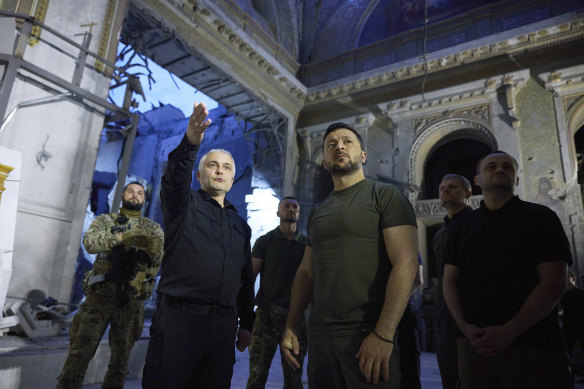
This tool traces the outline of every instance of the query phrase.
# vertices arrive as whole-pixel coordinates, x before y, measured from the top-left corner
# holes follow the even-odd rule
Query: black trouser
[[[418,327],[416,318],[412,306],[408,303],[398,326],[398,337],[400,356],[401,386],[402,389],[421,389],[420,374],[420,351],[417,333]]]
[[[457,335],[458,329],[449,311],[444,302],[442,306],[438,314],[438,338],[436,347],[437,353],[437,360],[443,386],[443,389],[458,389],[458,366]]]
[[[142,385],[144,389],[230,388],[235,358],[235,339],[237,328],[237,317],[234,309],[211,307],[193,304],[167,301],[163,298],[156,311],[150,332],[150,338],[143,375]]]
[[[539,389],[574,389],[570,365],[569,356],[565,353],[521,347],[509,346],[495,356],[487,356],[479,354],[471,345],[469,340],[465,338],[457,338],[458,352],[460,389],[514,389],[518,388]]]

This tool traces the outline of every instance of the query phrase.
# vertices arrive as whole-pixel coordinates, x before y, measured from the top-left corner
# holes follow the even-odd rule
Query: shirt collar
[[[510,199],[502,206],[496,210],[493,211],[487,208],[484,203],[484,200],[481,200],[480,204],[480,208],[483,212],[490,213],[503,213],[513,209],[519,204],[521,200],[519,199],[518,195],[515,195]]]
[[[201,189],[196,190],[200,193],[205,201],[210,201],[220,207],[220,204],[208,194],[208,193]],[[234,206],[230,201],[225,198],[224,201],[224,207],[222,208],[226,208],[238,213],[237,209]]]
[[[467,205],[467,206],[458,212],[453,215],[452,218],[449,218],[447,214],[444,218],[445,224],[449,224],[451,222],[464,214],[473,210],[470,206]]]
[[[274,234],[275,234],[277,239],[284,239],[288,240],[286,236],[282,233],[278,225],[274,230]],[[293,240],[298,240],[300,234],[300,230],[297,229],[295,235],[292,239]]]

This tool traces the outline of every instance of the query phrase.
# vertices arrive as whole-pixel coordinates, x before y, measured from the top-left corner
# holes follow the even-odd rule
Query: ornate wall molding
[[[288,63],[293,62],[292,68],[297,70],[298,65],[279,45],[266,35],[262,37],[262,44],[268,42],[271,53],[261,48],[254,39],[238,26],[234,25],[232,20],[221,14],[215,4],[203,1],[183,0],[165,0],[164,2],[185,17],[198,28],[204,29],[210,35],[221,38],[233,51],[241,54],[251,66],[259,70],[269,78],[273,84],[285,88],[288,94],[297,100],[297,104],[303,104],[306,97],[306,88],[301,82],[297,80],[293,73],[283,67],[281,63],[283,55],[288,57],[284,60]],[[246,19],[244,24],[249,28],[250,20]],[[242,16],[231,13],[230,16]],[[257,33],[256,29],[252,29]]]
[[[446,110],[440,113],[417,118],[413,119],[413,126],[416,137],[427,128],[439,123],[441,120],[457,117],[470,117],[482,119],[486,123],[491,123],[491,119],[490,104],[483,104],[474,106],[461,108],[450,110]]]
[[[245,102],[235,99],[238,107],[235,111],[249,117],[258,117],[272,111],[289,118],[294,124],[304,104],[290,89],[302,90],[306,88],[295,77],[260,45],[255,42],[246,26],[238,26],[233,17],[225,15],[222,7],[227,1],[156,0],[130,1],[129,14],[138,25],[147,29],[147,36],[155,36],[160,29],[160,39],[152,39],[156,44],[152,49],[145,43],[140,51],[146,55],[153,54],[165,56],[165,51],[179,49],[182,58],[173,58],[179,61],[170,62],[168,67],[177,68],[179,77],[190,72],[188,66],[192,63],[196,71],[189,74],[192,78],[189,82],[194,82],[201,91],[220,102],[241,92],[249,97]],[[228,29],[248,43],[244,46],[235,44],[226,34]],[[270,74],[257,65],[262,58],[279,73]],[[204,83],[205,73],[208,69],[211,78],[208,83]],[[236,106],[226,103],[228,110]],[[223,87],[230,92],[226,94],[221,91]],[[249,45],[254,51],[245,52]],[[262,57],[258,59],[254,53]]]
[[[559,95],[562,95],[576,93],[584,90],[584,64],[542,73],[538,75],[539,82],[546,87],[545,88]]]
[[[506,54],[511,55],[528,50],[534,50],[552,44],[580,38],[584,35],[584,18],[580,18],[527,33],[522,34],[495,42],[481,45],[459,51],[455,53],[447,52],[455,48],[440,51],[436,53],[431,53],[428,63],[428,74],[448,70],[452,71],[457,67],[467,64]],[[377,69],[309,88],[306,100],[308,105],[338,98],[353,93],[389,85],[423,75],[425,71],[424,63],[414,63],[410,60]]]
[[[568,96],[564,98],[564,107],[567,108],[566,116],[567,118],[567,125],[572,135],[579,129],[584,125],[584,92],[582,95],[570,96],[573,97],[573,102],[571,102]]]
[[[515,81],[513,75],[505,75],[503,78],[503,82],[505,94],[506,102],[506,108],[511,119],[512,126],[516,129],[520,127],[520,121],[517,115],[516,107],[515,98],[521,86],[525,85],[524,81],[521,85]]]
[[[413,204],[414,209],[417,217],[421,219],[428,218],[437,218],[435,217],[443,218],[446,214],[445,210],[440,203],[440,199],[433,199],[431,200],[419,200],[414,203]],[[477,196],[472,196],[469,200],[468,205],[475,209],[479,207],[482,200],[482,194]]]
[[[479,118],[459,117],[452,117],[454,118],[444,119],[425,128],[416,138],[411,148],[409,158],[409,182],[419,188],[422,180],[424,163],[432,150],[446,135],[459,131],[466,130],[465,136],[476,139],[487,144],[493,149],[497,149],[497,142],[490,128],[490,125]],[[413,203],[417,201],[418,192],[411,191],[409,200]]]
[[[529,75],[528,71],[523,70],[475,81],[462,85],[434,92],[424,98],[419,95],[389,102],[386,106],[386,116],[401,114],[419,115],[419,111],[426,111],[433,112],[422,119],[415,119],[415,128],[419,130],[435,119],[443,117],[452,117],[460,114],[483,118],[487,122],[491,122],[491,114],[484,101],[496,99],[498,89],[504,88],[504,92],[511,91],[508,107],[515,109],[514,97],[522,87],[526,85]],[[441,112],[436,112],[439,108]]]

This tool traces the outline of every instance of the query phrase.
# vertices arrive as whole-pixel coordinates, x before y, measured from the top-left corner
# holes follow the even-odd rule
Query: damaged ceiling
[[[237,82],[220,72],[217,68],[206,63],[200,58],[189,51],[177,36],[159,20],[155,16],[146,13],[131,6],[125,20],[120,39],[124,44],[132,46],[136,51],[145,56],[225,107],[240,119],[252,123],[256,126],[268,125],[273,118],[274,112],[268,107],[256,100]]]

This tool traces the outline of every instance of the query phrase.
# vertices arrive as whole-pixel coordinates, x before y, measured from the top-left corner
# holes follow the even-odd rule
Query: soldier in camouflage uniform
[[[99,215],[92,223],[82,240],[87,251],[92,254],[98,254],[92,270],[85,275],[83,287],[86,297],[74,319],[70,331],[70,351],[58,381],[57,389],[81,388],[88,365],[94,355],[106,328],[110,323],[109,341],[111,356],[102,388],[123,388],[128,371],[128,361],[132,347],[141,334],[143,325],[144,300],[149,297],[153,289],[163,252],[163,231],[159,225],[147,218],[140,216],[145,196],[143,184],[133,182],[124,187],[120,212]]]
[[[279,203],[277,215],[280,219],[280,225],[257,240],[252,250],[252,257],[254,277],[261,273],[259,292],[256,298],[257,309],[252,334],[252,341],[249,349],[250,361],[250,373],[246,389],[264,388],[268,377],[269,368],[278,345],[282,337],[288,312],[292,282],[297,269],[301,262],[305,247],[305,236],[297,228],[297,222],[299,218],[299,205],[296,199],[289,197],[285,197]],[[281,358],[284,380],[284,388],[289,389],[304,388],[301,381],[303,361],[307,350],[302,348],[296,357],[300,365],[300,369],[293,370],[282,354]],[[298,335],[300,344],[307,345],[306,324],[303,319],[298,328]]]

